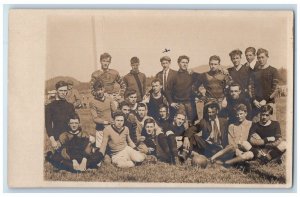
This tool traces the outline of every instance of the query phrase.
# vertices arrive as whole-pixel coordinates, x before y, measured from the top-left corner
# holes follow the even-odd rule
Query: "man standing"
[[[234,66],[228,69],[229,74],[234,82],[238,83],[240,86],[243,94],[248,92],[249,81],[250,77],[250,67],[245,66],[247,65],[242,65],[241,62],[242,51],[241,51],[238,49],[230,52],[229,55]]]
[[[225,72],[220,69],[220,61],[221,61],[219,56],[214,55],[209,58],[209,63],[210,71],[204,73],[199,77],[197,82],[195,86],[197,91],[198,89],[202,84],[205,89],[205,91],[201,91],[200,93],[200,97],[204,97],[206,101],[206,102],[212,100],[216,100],[221,107],[225,97],[225,90],[229,85],[231,81],[231,79],[229,75],[224,73]]]
[[[74,105],[75,109],[77,108],[81,108],[82,106],[80,98],[80,95],[77,89],[73,88],[74,83],[73,82],[72,80],[68,80],[67,82],[68,86],[68,91],[66,96],[66,100],[70,103]]]
[[[141,102],[146,92],[146,78],[145,74],[140,72],[139,69],[140,62],[139,58],[135,57],[132,57],[130,61],[131,63],[132,70],[126,75],[124,77],[124,82],[127,88],[136,90],[137,92],[137,102]]]
[[[183,56],[179,56],[178,61],[179,69],[175,76],[171,80],[170,78],[169,87],[166,92],[167,99],[171,107],[176,110],[181,109],[185,111],[187,115],[187,119],[189,124],[191,124],[195,121],[197,117],[195,101],[193,94],[192,88],[193,82],[193,74],[188,73],[188,69],[189,57],[185,55],[181,55]]]
[[[279,75],[277,69],[269,65],[267,61],[269,57],[268,52],[266,49],[261,48],[257,50],[257,57],[259,65],[252,73],[250,79],[250,97],[252,98],[253,106],[253,116],[259,115],[259,111],[262,105],[269,104],[273,109],[273,115],[272,119],[276,121],[276,110],[275,99],[277,91],[277,88],[279,80]],[[253,121],[257,123],[257,117],[255,117]]]
[[[120,95],[123,95],[126,88],[126,86],[119,74],[118,71],[109,68],[109,66],[111,62],[111,55],[107,53],[103,53],[100,57],[100,61],[102,70],[98,70],[92,73],[91,78],[90,84],[91,90],[91,92],[94,96],[95,92],[93,88],[93,85],[96,80],[101,80],[104,82],[104,86],[105,92],[106,93],[110,95],[114,92],[115,84],[117,83],[119,84],[121,89],[120,91]]]
[[[253,47],[248,47],[247,49],[246,47],[245,54],[247,62],[243,65],[245,65],[251,69],[252,70],[253,70],[259,65],[257,61],[255,60],[256,56],[256,49]]]
[[[54,149],[58,149],[60,146],[60,144],[58,140],[60,135],[64,132],[68,130],[68,126],[69,118],[70,116],[75,114],[75,111],[74,106],[66,101],[67,89],[67,83],[64,81],[58,81],[55,86],[57,92],[56,99],[47,105],[46,104],[45,111],[45,123],[46,131],[51,143],[51,145]]]
[[[161,58],[160,59],[161,64],[162,68],[164,69],[156,74],[156,78],[160,79],[160,80],[162,83],[162,89],[165,93],[170,86],[170,82],[176,75],[176,71],[173,70],[169,68],[171,63],[171,61],[170,57],[166,56],[165,56]]]

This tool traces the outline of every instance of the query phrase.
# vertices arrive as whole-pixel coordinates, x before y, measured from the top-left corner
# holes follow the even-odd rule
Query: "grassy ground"
[[[60,181],[88,181],[111,182],[154,182],[177,183],[228,183],[251,184],[282,184],[286,182],[285,165],[284,163],[279,165],[272,163],[262,166],[253,161],[249,164],[251,165],[250,172],[244,172],[235,168],[230,168],[226,169],[215,164],[213,165],[209,165],[206,169],[202,169],[191,166],[189,161],[184,165],[173,166],[160,162],[156,164],[144,164],[128,169],[121,169],[116,167],[109,163],[104,163],[98,170],[91,170],[81,173],[72,173],[65,171],[59,171],[49,164],[50,163],[45,162],[44,167],[44,174],[45,180]],[[286,124],[285,115],[286,98],[282,97],[277,100],[277,118],[281,125],[282,133],[285,139],[285,128]],[[81,120],[83,129],[93,135],[94,135],[94,125],[91,120],[90,114],[88,109],[78,110]],[[45,151],[50,150],[50,146],[49,141],[45,137]]]

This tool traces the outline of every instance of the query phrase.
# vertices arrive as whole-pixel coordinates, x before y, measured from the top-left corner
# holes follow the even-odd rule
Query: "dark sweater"
[[[176,126],[173,122],[170,124],[166,125],[163,129],[163,131],[164,133],[168,131],[172,131],[173,132],[175,136],[183,136],[183,135],[185,131],[185,129],[184,125],[178,126]]]
[[[64,132],[68,130],[68,128],[69,116],[75,113],[75,110],[73,105],[69,103],[65,100],[54,100],[54,101],[47,105],[46,104],[45,111],[45,123],[46,131],[48,136],[54,136],[55,140],[58,140],[59,136]]]
[[[148,111],[148,115],[154,118],[156,122],[157,121],[158,121],[160,115],[159,114],[159,106],[162,104],[167,104],[166,98],[161,94],[161,97],[159,98],[154,98],[152,94],[150,94],[150,96],[149,103],[147,103]]]
[[[182,102],[191,101],[192,99],[192,90],[193,80],[192,75],[187,72],[188,71],[179,70],[176,74],[176,75],[170,82],[170,86],[168,90],[166,91],[167,99],[170,104],[174,102]]]
[[[233,81],[237,83],[241,86],[241,90],[245,92],[245,90],[248,90],[249,83],[251,70],[250,70],[251,68],[244,65],[242,65],[242,67],[237,71],[234,67],[228,68],[229,75],[230,75]]]
[[[271,66],[268,67],[264,69],[255,69],[251,74],[250,80],[250,84],[251,88],[250,89],[252,98],[254,101],[254,99],[258,101],[266,100],[267,103],[275,103],[275,99],[270,97],[276,90],[278,83],[279,76],[278,73],[277,69]]]

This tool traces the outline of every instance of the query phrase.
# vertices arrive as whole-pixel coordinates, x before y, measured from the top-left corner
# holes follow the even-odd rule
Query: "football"
[[[207,167],[208,161],[206,157],[202,155],[194,155],[191,162],[192,166],[195,166],[203,168],[203,169]]]

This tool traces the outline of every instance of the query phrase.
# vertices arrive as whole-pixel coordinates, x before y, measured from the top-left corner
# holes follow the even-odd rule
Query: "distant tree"
[[[286,69],[282,67],[283,68],[278,69],[279,75],[279,83],[280,85],[284,85],[287,84],[287,70]]]

